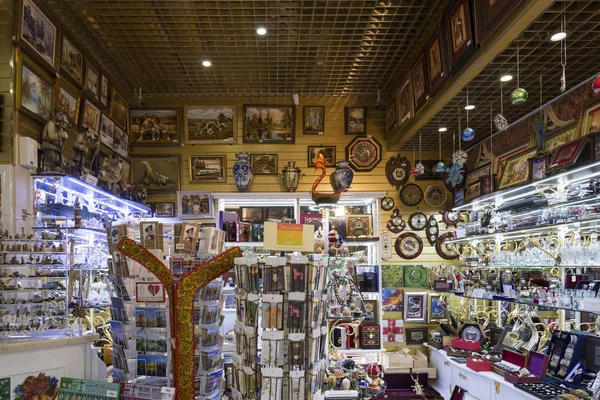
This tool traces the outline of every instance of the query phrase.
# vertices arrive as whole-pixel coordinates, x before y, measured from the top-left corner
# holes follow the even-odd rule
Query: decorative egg
[[[595,94],[600,94],[600,74],[593,80],[592,85],[592,87]]]
[[[440,162],[437,163],[435,167],[435,172],[440,174],[445,172],[446,168],[446,167],[445,163],[444,163],[440,161]]]
[[[466,141],[470,141],[474,139],[475,135],[475,131],[471,128],[465,128],[462,132],[461,134],[462,140]]]
[[[341,382],[341,386],[342,390],[349,390],[351,385],[351,383],[349,379],[348,378],[344,378]]]
[[[377,364],[372,364],[367,367],[366,371],[369,377],[374,378],[378,377],[380,374],[380,369]]]
[[[359,388],[364,391],[367,389],[368,385],[366,381],[362,380],[359,383]]]
[[[515,105],[519,105],[524,103],[527,99],[528,97],[528,93],[525,89],[521,88],[517,88],[511,93],[510,98],[510,102]]]

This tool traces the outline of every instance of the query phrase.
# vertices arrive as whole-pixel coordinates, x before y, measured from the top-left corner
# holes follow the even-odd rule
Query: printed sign
[[[173,388],[133,384],[128,383],[123,385],[121,400],[175,400],[175,388]]]
[[[76,397],[79,398],[92,398],[100,400],[108,400],[119,399],[120,385],[115,383],[101,382],[97,381],[69,378],[61,378],[59,392],[57,398],[59,400],[68,400]]]
[[[144,302],[159,303],[166,301],[165,294],[164,285],[160,282],[136,282],[136,302]]]
[[[299,251],[314,252],[314,247],[313,239],[314,231],[314,225],[293,224],[274,222],[265,222],[264,227],[264,249],[269,250],[294,251]]]

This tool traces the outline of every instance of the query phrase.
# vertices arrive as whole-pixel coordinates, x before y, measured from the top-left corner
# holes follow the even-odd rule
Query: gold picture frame
[[[503,161],[504,167],[501,178],[499,178],[498,189],[499,190],[527,183],[530,181],[531,176],[530,174],[529,159],[534,156],[537,150],[534,148],[515,155]]]
[[[226,183],[227,179],[227,159],[226,155],[188,155],[189,183]]]
[[[368,237],[372,236],[372,214],[355,214],[351,215],[346,215],[346,223],[347,237],[352,237],[356,238],[361,237]]]

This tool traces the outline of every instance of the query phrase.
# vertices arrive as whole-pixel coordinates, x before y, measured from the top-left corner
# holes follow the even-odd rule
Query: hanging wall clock
[[[439,228],[438,223],[434,215],[431,215],[428,220],[427,223],[426,231],[427,239],[430,245],[434,246],[437,240],[439,233]]]
[[[392,235],[389,231],[384,231],[381,235],[382,250],[382,254],[381,258],[386,261],[391,259],[392,257]]]
[[[395,249],[397,254],[401,257],[405,259],[413,259],[419,256],[423,249],[423,243],[420,237],[416,234],[412,232],[407,232],[402,234],[396,239],[395,244]]]
[[[371,171],[378,165],[381,160],[382,154],[382,148],[380,143],[373,137],[355,137],[346,147],[346,158],[350,163],[352,169],[357,172],[366,172]]]
[[[418,185],[412,184],[408,184],[403,187],[400,192],[400,198],[401,202],[407,206],[416,206],[421,202],[423,198],[423,194],[422,190]]]
[[[421,230],[425,228],[427,224],[427,218],[425,214],[421,212],[415,212],[409,216],[409,218],[408,222],[411,229],[416,231]]]
[[[384,196],[381,200],[381,206],[382,210],[386,211],[390,211],[394,207],[395,203],[393,199],[392,198],[388,196]]]
[[[455,239],[454,232],[447,232],[439,236],[435,244],[436,251],[439,256],[447,260],[455,260],[459,258],[459,254],[456,250],[456,245],[453,243],[448,243],[448,241]]]
[[[386,164],[386,176],[390,184],[398,189],[405,184],[410,176],[411,165],[409,160],[405,157],[401,157],[399,156],[392,156]]]
[[[443,211],[441,212],[443,221],[446,225],[446,229],[447,229],[451,226],[452,226],[456,227],[460,219],[460,215],[459,212],[454,211],[450,211],[446,210],[448,211]]]
[[[437,184],[432,184],[426,188],[424,196],[424,200],[426,204],[433,208],[439,208],[443,206],[446,202],[447,198],[447,192],[444,186]]]
[[[386,226],[389,231],[393,233],[397,234],[401,232],[406,228],[406,224],[403,220],[402,216],[401,216],[398,208],[395,208],[392,212],[392,214]]]

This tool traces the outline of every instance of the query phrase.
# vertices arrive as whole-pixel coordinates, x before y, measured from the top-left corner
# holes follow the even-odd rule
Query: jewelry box
[[[481,345],[479,341],[466,340],[461,338],[454,338],[453,340],[452,338],[451,346],[456,349],[472,351],[478,351],[481,349]]]
[[[530,376],[519,376],[519,373],[507,372],[504,373],[504,377],[506,381],[513,383],[536,383],[541,381],[541,379],[545,377],[548,366],[549,361],[549,357],[548,355],[536,352],[530,352],[529,357],[529,363],[527,369],[530,373]]]
[[[519,383],[515,384],[515,387],[528,393],[540,399],[552,399],[562,394],[570,392],[568,390],[554,385],[542,382],[537,383]]]
[[[527,367],[527,357],[520,353],[506,349],[502,349],[502,361],[495,363],[492,367],[492,371],[504,376],[506,372],[512,372],[517,373],[523,368]]]
[[[413,378],[414,377],[420,385],[423,390],[423,395],[419,398],[430,399],[434,399],[437,397],[428,388],[428,373],[421,372],[416,374],[404,373],[386,373],[385,375],[386,389],[384,394],[372,398],[384,398],[388,400],[407,400],[415,398],[415,393],[413,389],[415,385]]]
[[[475,371],[480,372],[491,371],[492,369],[492,365],[491,361],[482,358],[468,357],[466,361],[466,366],[471,369]]]
[[[588,335],[581,331],[568,331],[555,330],[552,335],[548,350],[549,359],[548,374],[563,380],[574,364],[584,357],[586,341]]]
[[[380,325],[360,325],[361,336],[360,340],[362,349],[380,349],[381,347],[380,329]]]

